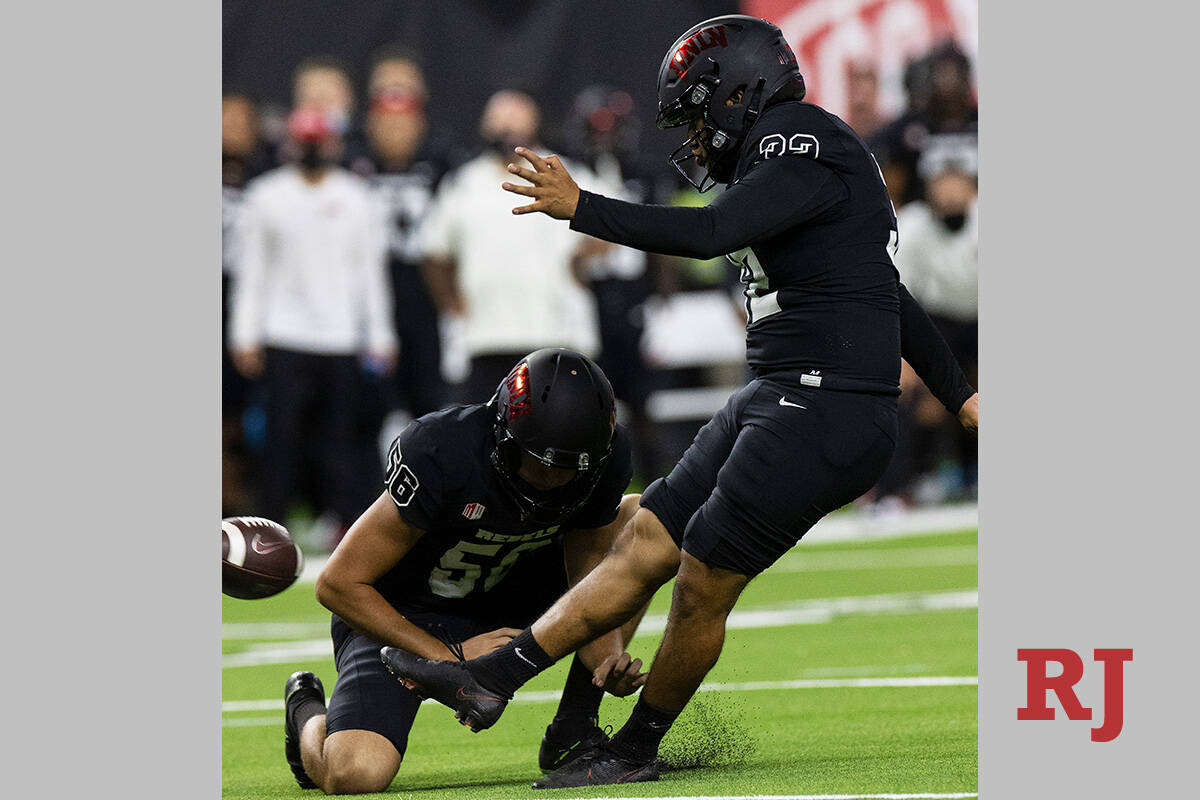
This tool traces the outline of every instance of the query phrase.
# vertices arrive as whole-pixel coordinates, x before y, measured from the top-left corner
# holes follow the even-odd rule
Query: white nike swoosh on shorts
[[[793,407],[807,410],[805,406],[797,404],[787,401],[784,397],[780,397],[779,402],[781,406]]]

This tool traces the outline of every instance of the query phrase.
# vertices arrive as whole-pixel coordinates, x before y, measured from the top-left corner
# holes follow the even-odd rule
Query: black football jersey
[[[747,315],[747,354],[751,367],[800,371],[808,382],[818,386],[826,377],[859,388],[889,388],[898,385],[900,352],[897,274],[891,255],[897,243],[896,218],[877,163],[862,141],[846,123],[817,105],[793,101],[769,107],[748,135],[733,175],[734,185],[771,159],[783,159],[811,193],[807,200],[810,211],[800,223],[767,233],[727,257],[741,269]],[[787,202],[790,193],[781,192],[780,202]]]
[[[744,138],[728,188],[702,209],[632,204],[582,191],[571,228],[603,239],[666,254],[706,259],[724,254],[741,269],[747,316],[747,361],[756,374],[831,389],[898,394],[903,327],[903,354],[939,398],[955,412],[973,391],[932,323],[901,284],[892,257],[898,242],[896,219],[878,164],[860,138],[842,120],[818,106],[793,100],[768,106]]]
[[[376,589],[401,613],[432,612],[469,616],[494,615],[495,609],[486,607],[494,598],[513,594],[505,579],[523,556],[558,544],[562,534],[571,530],[603,527],[613,521],[632,474],[629,437],[619,425],[614,435],[612,452],[589,499],[561,524],[543,528],[523,521],[518,507],[507,495],[489,458],[494,447],[493,411],[485,405],[454,406],[413,420],[392,443],[389,453],[384,483],[405,522],[425,533],[398,564],[376,583]],[[554,567],[563,570],[560,559]]]

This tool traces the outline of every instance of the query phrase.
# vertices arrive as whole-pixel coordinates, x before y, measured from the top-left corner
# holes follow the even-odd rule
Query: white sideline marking
[[[805,600],[773,607],[761,607],[739,611],[735,609],[728,617],[726,627],[731,630],[828,623],[840,616],[918,613],[932,611],[974,609],[978,607],[978,590],[960,590],[928,593],[904,593]],[[332,656],[332,641],[326,637],[322,638],[275,642],[264,645],[252,645],[246,651],[222,656],[222,668],[241,667],[322,659]],[[668,618],[665,614],[646,615],[636,632],[636,636],[663,633]],[[224,625],[222,638],[255,638],[248,635],[261,626],[244,623],[232,629],[232,635],[226,636]],[[266,624],[269,631],[278,632],[276,624]]]
[[[916,509],[870,515],[864,512],[848,512],[823,518],[805,535],[797,550],[803,552],[804,543],[859,542],[908,536],[933,535],[978,527],[978,507],[976,503],[962,503],[922,509]],[[299,580],[303,582],[314,582],[327,559],[327,555],[314,555],[311,559],[307,558]]]
[[[902,677],[820,679],[806,679],[733,683],[705,683],[698,688],[700,692],[849,688],[917,688],[978,685],[978,676],[912,676]],[[229,713],[255,711],[283,711],[283,699],[266,700],[226,701],[222,702],[222,713]],[[557,702],[562,694],[560,690],[519,692],[511,703],[538,703]],[[279,718],[254,718],[262,722],[240,721],[242,725],[261,724],[279,724]],[[424,700],[425,704],[437,702],[432,700]]]
[[[317,623],[222,623],[222,640],[256,640],[309,638],[329,634],[330,625],[329,620]]]

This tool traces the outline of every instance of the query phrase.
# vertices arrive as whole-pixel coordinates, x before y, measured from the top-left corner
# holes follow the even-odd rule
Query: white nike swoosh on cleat
[[[794,408],[806,409],[806,407],[802,405],[797,404],[787,401],[784,397],[780,397],[779,402],[780,406],[796,407]]]

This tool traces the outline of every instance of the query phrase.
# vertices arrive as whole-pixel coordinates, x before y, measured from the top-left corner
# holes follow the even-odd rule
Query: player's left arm
[[[584,666],[593,671],[593,682],[615,696],[628,696],[644,684],[649,674],[641,672],[642,660],[630,656],[625,647],[641,617],[644,608],[633,620],[588,643],[578,650],[578,655]],[[575,529],[565,534],[563,539],[564,559],[569,585],[573,586],[599,564],[609,551],[622,527],[631,519],[639,504],[640,495],[632,494],[622,498],[617,517],[604,527]]]

